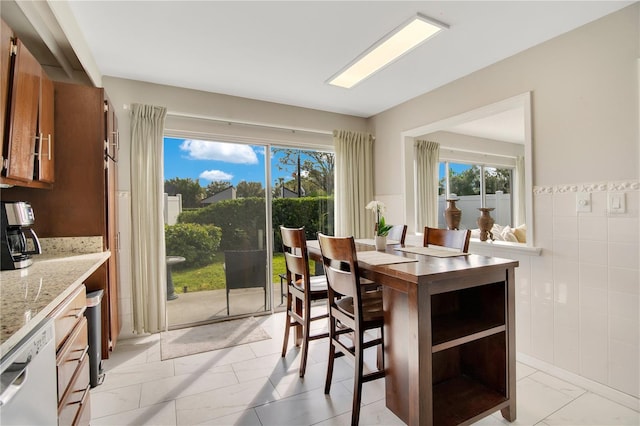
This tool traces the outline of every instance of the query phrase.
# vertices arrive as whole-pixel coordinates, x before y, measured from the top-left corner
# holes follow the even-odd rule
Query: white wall
[[[499,255],[513,257],[521,262],[517,272],[517,350],[522,358],[598,385],[604,385],[622,399],[640,396],[640,375],[638,369],[640,331],[639,220],[638,77],[640,5],[636,4],[528,50],[370,118],[370,131],[376,135],[375,154],[375,193],[399,199],[399,210],[407,203],[402,192],[402,157],[396,154],[404,149],[400,132],[422,126],[530,91],[532,95],[534,240],[543,254],[499,251]],[[626,194],[629,211],[623,215],[609,214],[606,209],[607,192],[622,192]],[[576,214],[577,191],[590,192],[594,203],[592,212]],[[494,246],[486,245],[488,254],[496,254]]]

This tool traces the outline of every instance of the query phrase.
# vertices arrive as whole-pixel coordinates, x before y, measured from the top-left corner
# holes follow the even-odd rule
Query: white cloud
[[[219,170],[207,170],[202,172],[199,176],[200,178],[211,181],[230,181],[233,177],[233,175]]]
[[[194,140],[186,140],[180,145],[180,149],[187,152],[189,159],[198,160],[213,160],[241,164],[257,164],[258,160],[255,151],[248,145],[206,141]]]

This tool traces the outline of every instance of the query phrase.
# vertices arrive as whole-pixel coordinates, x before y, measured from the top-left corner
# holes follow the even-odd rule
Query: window
[[[460,224],[460,229],[474,229],[478,227],[476,222],[479,215],[478,208],[483,207],[494,208],[491,214],[497,224],[504,227],[508,225],[513,227],[513,217],[514,201],[512,195],[514,168],[498,167],[486,164],[478,164],[447,161],[439,162],[439,219],[438,226],[442,228],[447,227],[444,217],[444,211],[447,207],[446,200],[450,198],[458,199],[456,205],[463,212]]]

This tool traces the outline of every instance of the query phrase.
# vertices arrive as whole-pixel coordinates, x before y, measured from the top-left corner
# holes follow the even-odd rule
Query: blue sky
[[[259,182],[265,187],[265,158],[264,147],[230,143],[204,141],[164,137],[164,179],[185,178],[199,179],[201,187],[206,187],[210,182],[220,180],[229,181],[236,186],[240,181]],[[276,167],[272,167],[272,178],[275,182],[280,176],[289,181],[293,170],[281,171]],[[276,163],[278,157],[271,159]]]
[[[230,143],[203,141],[164,137],[164,152],[165,158],[164,179],[185,178],[199,179],[201,187],[206,187],[210,182],[218,180],[230,181],[233,185],[237,185],[240,181],[259,182],[265,187],[265,171],[264,164],[265,160],[264,147]],[[288,180],[292,178],[293,169],[280,171],[277,167],[272,167],[272,174],[273,182],[277,182],[278,178],[282,177]],[[450,165],[456,174],[469,168],[470,166],[452,163]],[[444,163],[440,163],[440,177],[444,176]],[[276,164],[278,156],[273,159]]]

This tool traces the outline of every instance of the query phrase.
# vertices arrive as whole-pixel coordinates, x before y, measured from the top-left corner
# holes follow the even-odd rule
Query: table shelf
[[[478,381],[466,376],[459,376],[433,386],[433,424],[441,426],[454,425],[463,423],[489,410],[495,411],[497,406],[507,401],[506,396],[484,385]]]
[[[448,349],[454,346],[460,345],[489,336],[493,334],[504,332],[506,329],[504,322],[498,319],[484,318],[475,318],[463,316],[448,315],[437,317],[432,319],[433,331],[433,337],[432,352],[437,352]]]

